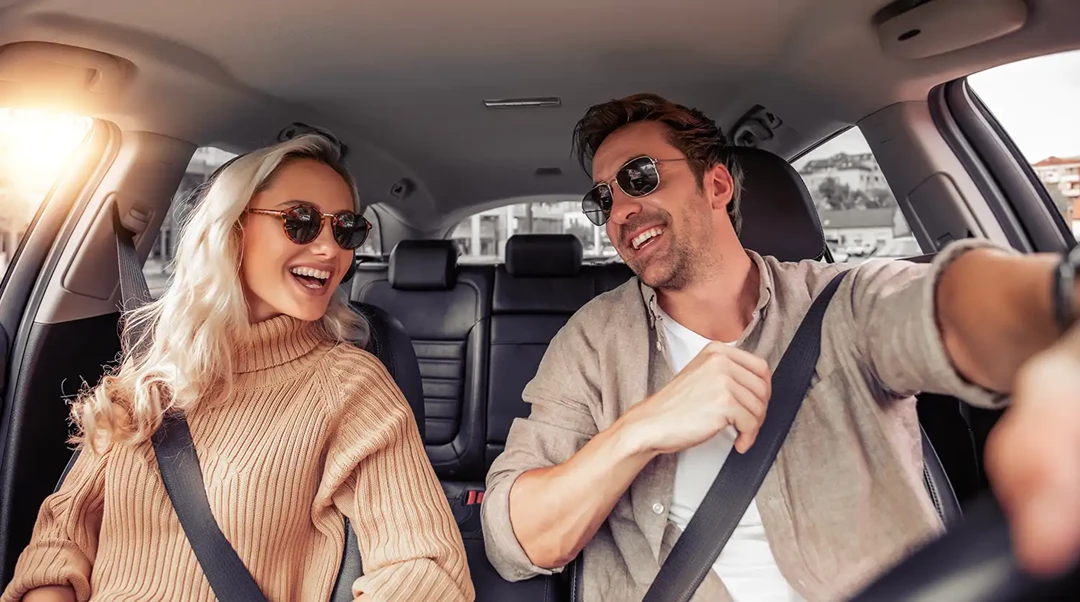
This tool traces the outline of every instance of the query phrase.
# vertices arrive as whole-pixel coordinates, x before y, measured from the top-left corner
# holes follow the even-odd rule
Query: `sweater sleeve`
[[[334,505],[349,518],[357,534],[365,574],[353,584],[353,594],[365,602],[407,600],[470,601],[475,598],[462,539],[440,485],[425,452],[414,417],[404,397],[381,363],[370,354],[350,354],[348,370],[337,370],[338,389],[343,395],[342,405],[336,412],[327,456],[325,486],[330,486]]]
[[[90,583],[92,568],[96,554],[103,512],[103,494],[108,453],[98,454],[82,450],[58,490],[42,503],[30,543],[18,558],[13,579],[0,598],[0,602],[16,602],[32,589],[48,586],[68,586],[73,588],[78,602],[89,600],[91,592]]]

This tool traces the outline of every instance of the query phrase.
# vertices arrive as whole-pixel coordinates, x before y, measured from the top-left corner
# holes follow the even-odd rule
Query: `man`
[[[503,577],[514,581],[559,570],[585,549],[585,600],[640,600],[729,454],[750,449],[768,408],[771,374],[813,299],[844,266],[813,262],[785,263],[743,249],[738,238],[740,176],[721,131],[703,114],[652,95],[639,95],[592,107],[574,131],[583,167],[591,160],[595,186],[582,205],[595,223],[603,223],[619,254],[639,277],[584,306],[556,336],[523,397],[532,405],[530,418],[517,420],[488,477],[483,516],[489,558]],[[849,596],[942,529],[921,481],[922,459],[914,394],[923,391],[951,394],[981,407],[1000,407],[1014,391],[1013,409],[993,433],[986,456],[993,484],[1010,518],[1021,560],[1032,570],[1051,573],[1070,565],[1080,544],[1080,398],[1080,326],[1063,335],[1061,324],[1080,312],[1080,286],[1055,297],[1050,291],[1059,256],[1022,256],[973,239],[951,245],[931,265],[869,261],[846,275],[825,316],[817,375],[778,458],[694,600],[831,600]]]

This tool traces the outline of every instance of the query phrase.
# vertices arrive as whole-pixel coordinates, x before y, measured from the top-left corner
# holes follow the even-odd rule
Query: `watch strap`
[[[1077,279],[1080,272],[1080,244],[1064,255],[1064,256],[1057,266],[1053,279],[1053,305],[1054,315],[1062,332],[1069,330],[1077,322],[1077,314],[1076,309],[1077,301],[1075,292]]]

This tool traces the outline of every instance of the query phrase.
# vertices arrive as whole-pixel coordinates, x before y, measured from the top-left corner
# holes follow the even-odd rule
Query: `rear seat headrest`
[[[391,252],[389,264],[389,280],[392,288],[402,290],[444,290],[452,288],[455,282],[457,251],[454,242],[449,240],[401,240]]]
[[[559,277],[576,276],[581,270],[583,251],[582,244],[576,236],[569,234],[532,234],[528,235],[515,235],[509,238],[506,244],[506,269],[512,277]]]

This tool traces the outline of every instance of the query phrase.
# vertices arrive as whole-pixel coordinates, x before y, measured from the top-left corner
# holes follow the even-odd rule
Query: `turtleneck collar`
[[[234,371],[239,374],[260,372],[290,364],[314,351],[322,343],[327,342],[326,338],[320,335],[319,330],[314,322],[306,322],[287,315],[282,315],[251,325],[248,338],[234,346]]]

